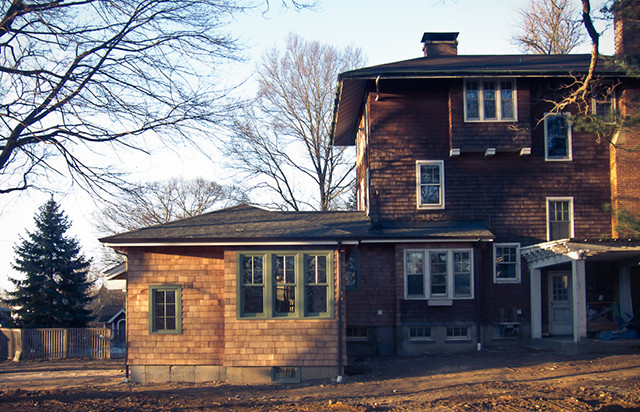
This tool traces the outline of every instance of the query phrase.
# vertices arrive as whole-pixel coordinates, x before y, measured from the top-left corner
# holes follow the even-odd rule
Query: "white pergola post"
[[[530,268],[530,294],[531,308],[530,312],[531,316],[531,338],[538,339],[542,338],[542,299],[541,276],[541,269],[537,268]]]
[[[581,338],[586,338],[587,334],[587,320],[586,287],[585,262],[582,258],[577,260],[572,260],[572,282],[571,286],[572,290],[572,299],[573,303],[572,307],[573,327],[573,338],[574,342],[578,342]]]

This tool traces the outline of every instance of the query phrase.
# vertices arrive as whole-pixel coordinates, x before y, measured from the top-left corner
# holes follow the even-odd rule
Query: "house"
[[[335,145],[356,145],[358,212],[272,212],[244,205],[101,239],[105,244],[127,254],[128,364],[133,382],[226,380],[232,382],[284,382],[341,376],[349,358],[356,356],[475,350],[487,346],[519,343],[548,336],[564,337],[574,344],[635,317],[640,305],[640,240],[619,237],[616,217],[604,212],[603,205],[640,214],[640,152],[625,150],[640,144],[640,134],[630,129],[614,134],[614,146],[592,134],[573,127],[565,114],[547,115],[560,87],[588,71],[589,55],[550,55],[466,56],[457,54],[457,33],[424,33],[424,57],[346,72],[340,75],[333,129]],[[636,113],[633,103],[640,89],[640,82],[601,59],[596,69],[603,93],[594,93],[592,104],[595,113]],[[637,29],[617,20],[617,55],[638,54]]]

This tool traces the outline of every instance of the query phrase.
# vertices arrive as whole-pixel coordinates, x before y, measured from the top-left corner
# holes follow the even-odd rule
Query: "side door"
[[[549,272],[549,331],[551,335],[569,335],[573,333],[571,282],[571,274],[568,272]]]

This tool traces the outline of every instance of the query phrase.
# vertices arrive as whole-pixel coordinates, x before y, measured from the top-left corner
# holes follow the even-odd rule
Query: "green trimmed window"
[[[238,274],[238,317],[272,318],[279,317],[331,317],[333,308],[333,251],[282,251],[264,252],[238,252],[237,260]]]
[[[149,288],[149,327],[150,333],[157,333],[178,334],[182,333],[182,329],[181,320],[182,316],[181,309],[181,285],[151,285]]]

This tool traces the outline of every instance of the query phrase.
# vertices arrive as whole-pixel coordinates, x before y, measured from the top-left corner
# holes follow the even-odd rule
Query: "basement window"
[[[299,367],[272,367],[272,382],[285,383],[300,383],[300,371]]]

